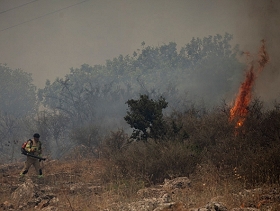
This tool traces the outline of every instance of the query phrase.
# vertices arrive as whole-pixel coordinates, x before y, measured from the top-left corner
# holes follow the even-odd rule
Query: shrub
[[[137,178],[140,180],[145,181],[146,184],[154,184],[163,182],[165,178],[170,178],[180,176],[187,176],[192,173],[196,165],[199,160],[198,156],[192,152],[191,148],[187,143],[168,141],[160,144],[153,141],[149,139],[149,142],[134,142],[129,144],[128,146],[117,153],[111,154],[111,162],[106,173],[108,179],[111,175],[114,179],[121,178]]]
[[[133,132],[131,136],[134,139],[147,141],[148,138],[152,138],[156,141],[164,137],[165,133],[165,123],[163,120],[163,115],[162,110],[167,107],[168,104],[162,96],[157,101],[148,98],[150,97],[146,95],[140,95],[140,99],[136,100],[131,99],[126,102],[130,110],[124,118],[127,123],[133,128]]]

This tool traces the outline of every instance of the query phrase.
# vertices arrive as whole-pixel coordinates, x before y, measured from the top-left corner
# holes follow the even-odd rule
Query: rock
[[[173,202],[174,203],[169,203],[161,204],[156,208],[152,211],[165,211],[170,210],[174,210],[178,209],[174,207],[175,203]]]
[[[46,207],[40,210],[43,211],[58,211],[58,208],[51,206],[47,206],[49,207]]]
[[[11,196],[13,204],[17,207],[27,205],[27,202],[31,200],[34,195],[35,190],[35,186],[31,179],[26,179],[26,181],[22,184],[13,192]]]
[[[189,211],[228,211],[227,207],[221,203],[219,202],[211,202],[207,203],[204,207],[198,208],[190,208]]]
[[[10,202],[6,201],[4,202],[0,205],[1,210],[13,210],[14,208],[14,207]]]
[[[229,211],[260,211],[260,209],[254,208],[234,208]]]
[[[167,193],[165,193],[161,198],[161,202],[164,203],[170,203],[171,201],[171,196]]]
[[[45,199],[43,200],[38,204],[37,208],[40,209],[41,209],[48,206],[50,201],[50,200]]]
[[[144,199],[146,200],[142,200],[140,201],[134,202],[128,205],[128,210],[131,211],[153,211],[158,205],[158,203],[156,199]]]
[[[178,202],[174,203],[168,203],[158,207],[153,211],[186,211],[189,209],[184,208],[184,205],[182,203]]]
[[[163,195],[167,192],[163,190],[158,188],[146,188],[138,190],[137,194],[142,198],[149,198],[153,197],[158,198],[163,196]]]
[[[169,194],[167,192],[160,197],[146,198],[142,200],[135,202],[130,203],[125,210],[134,211],[157,211],[166,210],[170,208],[174,205],[174,202],[171,202],[171,198]]]
[[[176,178],[172,180],[165,179],[164,183],[163,188],[169,190],[177,189],[180,188],[178,189],[190,188],[191,184],[191,182],[189,178],[187,177],[179,177],[177,178]]]
[[[210,211],[228,211],[227,207],[223,204],[219,202],[210,202],[206,205],[206,209]]]

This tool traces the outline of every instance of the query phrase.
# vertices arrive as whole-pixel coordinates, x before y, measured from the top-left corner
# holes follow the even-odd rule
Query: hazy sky
[[[26,72],[32,73],[35,86],[43,88],[47,79],[53,82],[56,77],[65,77],[71,67],[78,68],[85,63],[90,65],[105,64],[106,59],[112,59],[120,54],[130,55],[140,47],[142,41],[151,46],[157,46],[174,41],[178,44],[178,49],[189,42],[194,37],[202,38],[211,35],[230,33],[234,35],[234,42],[239,43],[242,49],[256,53],[260,44],[260,39],[266,39],[269,50],[279,56],[279,28],[279,0],[140,0],[39,0],[35,1],[29,0],[0,0],[0,63],[6,63],[8,67],[15,69],[19,68]],[[279,91],[279,72],[277,59],[272,61],[272,71],[265,78],[274,81],[270,87]],[[266,83],[260,83],[260,89],[268,89]]]

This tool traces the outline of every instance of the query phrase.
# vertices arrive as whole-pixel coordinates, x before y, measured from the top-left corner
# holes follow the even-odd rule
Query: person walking
[[[37,133],[36,132],[33,136],[33,139],[29,139],[25,147],[26,152],[29,154],[41,157],[42,151],[41,143],[39,139],[40,137],[41,136]],[[42,170],[40,166],[40,160],[36,158],[30,157],[32,156],[27,156],[27,158],[25,162],[24,167],[20,173],[20,176],[23,177],[28,172],[29,168],[33,165],[38,175],[38,178],[42,178],[43,177]]]

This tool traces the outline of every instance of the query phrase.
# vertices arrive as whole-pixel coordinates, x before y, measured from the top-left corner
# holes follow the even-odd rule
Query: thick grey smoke
[[[114,1],[108,0],[91,0],[60,11],[56,13],[51,12],[82,2],[78,0],[63,0],[59,1],[51,0],[48,1],[38,1],[1,14],[0,31],[0,63],[5,63],[13,69],[19,68],[32,74],[36,86],[43,89],[46,79],[53,81],[57,77],[63,77],[68,74],[71,67],[78,68],[83,64],[88,64],[92,66],[98,64],[104,64],[107,59],[111,59],[121,54],[126,55],[131,54],[140,47],[141,42],[145,40],[146,46],[157,46],[171,42],[176,42],[179,48],[189,42],[194,37],[204,38],[210,35],[223,34],[227,32],[234,35],[234,42],[240,44],[240,49],[257,54],[261,39],[265,39],[271,59],[270,63],[257,81],[256,93],[266,100],[272,99],[278,96],[279,90],[279,65],[277,57],[279,42],[279,0],[176,0],[172,1],[168,0],[133,0],[129,1],[123,0]],[[16,0],[12,1],[0,0],[0,11],[8,10],[31,1],[23,0]],[[5,29],[26,21],[28,22],[6,30]],[[37,19],[33,19],[49,13],[53,14]]]
[[[241,19],[237,33],[238,41],[241,45],[243,51],[249,51],[254,58],[257,59],[257,55],[259,48],[261,45],[261,40],[264,39],[265,41],[268,54],[269,54],[270,60],[263,71],[258,77],[255,86],[254,95],[269,104],[278,99],[279,103],[280,95],[280,62],[279,58],[280,52],[280,27],[280,1],[274,0],[252,0],[248,1],[244,1],[244,10],[240,11],[240,15],[243,19]]]

